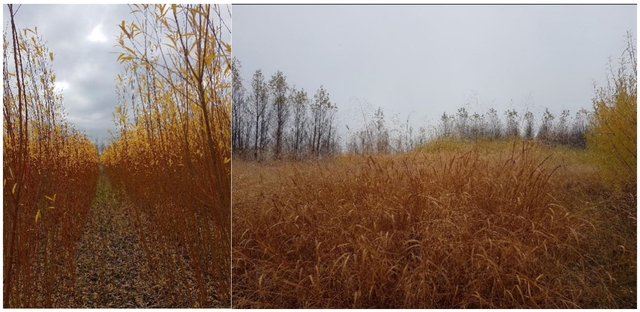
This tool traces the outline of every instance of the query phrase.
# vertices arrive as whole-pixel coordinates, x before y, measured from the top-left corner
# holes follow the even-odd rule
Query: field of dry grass
[[[457,150],[426,151],[398,156],[346,156],[318,162],[260,163],[233,161],[233,306],[239,308],[524,308],[637,308],[636,240],[636,194],[611,192],[593,167],[581,159],[580,153],[520,144],[497,149],[461,148]]]

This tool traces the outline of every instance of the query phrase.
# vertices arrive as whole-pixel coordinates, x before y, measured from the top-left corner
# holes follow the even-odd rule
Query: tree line
[[[469,112],[465,107],[458,109],[457,113],[448,115],[445,113],[441,116],[438,136],[442,137],[472,140],[485,139],[504,139],[512,137],[518,137],[530,140],[534,139],[550,145],[563,145],[576,148],[586,148],[586,133],[588,129],[590,114],[586,109],[580,109],[572,119],[570,110],[564,110],[557,117],[546,108],[536,130],[536,120],[533,112],[526,110],[523,114],[519,114],[515,109],[505,110],[503,120],[496,110],[492,108],[485,113]]]
[[[487,140],[501,140],[516,137],[531,140],[535,140],[550,145],[562,145],[574,148],[586,148],[587,141],[586,137],[592,113],[584,109],[579,110],[572,118],[570,111],[565,109],[559,115],[555,115],[546,108],[540,119],[536,119],[534,113],[527,109],[523,114],[514,109],[508,109],[501,115],[494,107],[485,112],[470,111],[465,107],[461,107],[454,113],[443,112],[436,126],[430,128],[425,126],[416,130],[409,123],[409,119],[403,124],[396,115],[391,117],[391,124],[386,120],[383,109],[379,108],[368,113],[363,112],[365,122],[362,128],[348,133],[346,142],[346,152],[357,154],[387,154],[408,152],[430,141],[440,139],[466,140],[470,141]]]
[[[574,113],[564,108],[559,114],[554,114],[547,107],[538,117],[527,107],[522,111],[508,109],[502,113],[493,108],[483,112],[461,107],[454,113],[443,113],[435,126],[423,126],[416,129],[409,123],[409,117],[404,124],[397,116],[392,116],[389,124],[382,109],[363,111],[364,125],[359,129],[348,129],[344,138],[345,146],[340,146],[336,122],[337,107],[330,102],[328,92],[321,86],[312,100],[308,98],[306,91],[289,86],[283,73],[279,71],[267,82],[260,69],[255,71],[250,83],[250,90],[245,89],[239,74],[240,61],[233,59],[233,125],[232,134],[233,154],[242,158],[261,160],[271,157],[301,159],[313,156],[335,155],[344,148],[346,153],[363,154],[387,154],[408,152],[435,139],[449,139],[474,141],[519,138],[536,141],[549,145],[560,145],[572,148],[586,149],[588,145],[608,151],[613,150],[625,168],[634,168],[628,163],[635,163],[635,152],[636,108],[634,100],[636,81],[636,50],[633,35],[627,34],[628,45],[616,69],[610,64],[606,87],[597,89],[592,111],[581,109]]]
[[[337,106],[331,102],[328,91],[322,85],[318,89],[311,99],[304,88],[298,89],[288,83],[286,77],[281,71],[277,71],[268,81],[260,69],[256,70],[248,84],[248,89],[244,86],[243,79],[240,75],[241,62],[234,58],[232,69],[233,106],[232,115],[232,143],[234,157],[257,160],[274,159],[293,159],[297,160],[322,157],[333,155],[339,151],[336,117],[337,111]]]

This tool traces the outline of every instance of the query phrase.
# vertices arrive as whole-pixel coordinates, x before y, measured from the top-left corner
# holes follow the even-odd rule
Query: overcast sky
[[[120,4],[118,5],[22,5],[16,15],[16,26],[20,28],[38,28],[38,32],[44,39],[49,50],[55,54],[53,65],[57,78],[57,85],[63,88],[65,110],[68,114],[68,121],[72,123],[77,130],[83,131],[94,139],[102,140],[110,137],[106,129],[116,130],[111,116],[117,103],[115,89],[116,75],[124,69],[116,60],[120,50],[116,46],[116,39],[120,31],[118,26],[124,19],[128,23],[132,17],[128,5]],[[3,4],[3,26],[7,29],[9,14],[7,6]],[[223,14],[228,11],[223,7]],[[19,7],[15,4],[14,11]]]
[[[126,5],[22,5],[16,15],[15,20],[17,28],[38,28],[38,32],[43,38],[48,48],[55,56],[53,67],[57,77],[56,84],[63,89],[65,111],[69,114],[67,120],[72,123],[77,130],[83,131],[95,139],[102,140],[108,137],[107,128],[114,129],[111,113],[116,105],[115,78],[122,68],[116,60],[118,49],[114,47],[119,30],[118,26],[122,20],[129,20],[130,8]],[[7,6],[3,4],[3,27],[8,29],[9,15]],[[19,7],[14,4],[14,11]]]
[[[510,6],[476,5],[348,6],[261,6],[233,5],[233,55],[240,60],[246,89],[250,89],[250,79],[255,69],[261,69],[267,79],[279,69],[283,72],[289,84],[304,88],[311,99],[320,85],[324,85],[339,110],[341,130],[344,134],[345,125],[358,127],[362,119],[360,106],[382,107],[387,118],[397,114],[403,122],[409,118],[416,129],[426,123],[436,123],[444,112],[453,113],[465,105],[469,111],[485,112],[493,106],[503,116],[505,110],[514,108],[521,114],[527,106],[539,118],[547,107],[556,114],[568,108],[572,116],[581,108],[590,109],[594,93],[593,82],[603,85],[609,58],[618,59],[625,47],[625,33],[631,30],[636,38],[636,5],[574,6],[514,5]]]

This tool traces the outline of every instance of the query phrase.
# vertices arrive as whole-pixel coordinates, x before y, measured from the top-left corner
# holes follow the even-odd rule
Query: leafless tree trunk
[[[274,135],[275,141],[274,153],[276,159],[280,159],[283,144],[282,143],[285,124],[287,123],[290,113],[289,107],[287,101],[287,95],[288,86],[286,80],[286,78],[280,70],[270,79],[269,84],[273,98],[273,110],[275,117],[276,126]]]
[[[264,142],[265,120],[265,115],[268,99],[267,87],[261,70],[256,70],[253,76],[252,84],[253,94],[253,113],[255,120],[254,155],[254,160],[258,159],[259,146],[261,154]]]

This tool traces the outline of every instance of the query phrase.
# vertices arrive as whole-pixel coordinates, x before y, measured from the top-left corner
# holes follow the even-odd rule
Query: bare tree
[[[233,92],[232,96],[233,100],[232,119],[232,135],[233,153],[237,155],[241,155],[247,152],[249,142],[249,133],[251,129],[251,124],[249,116],[246,115],[248,111],[246,97],[246,89],[244,88],[240,74],[241,63],[234,57],[232,67],[232,86]]]
[[[581,109],[576,113],[570,134],[569,145],[576,148],[587,148],[586,134],[588,127],[588,122],[591,117],[591,113],[585,109]]]
[[[569,128],[570,110],[563,110],[558,121],[558,123],[555,128],[555,134],[554,136],[556,144],[568,145],[569,141]]]
[[[524,116],[525,122],[524,137],[529,140],[532,140],[534,137],[534,116],[532,112],[528,111],[527,111]]]
[[[552,139],[553,134],[552,131],[552,126],[554,118],[555,118],[553,114],[547,109],[545,109],[545,113],[543,115],[542,123],[539,130],[536,138],[541,142],[550,143]]]
[[[502,128],[501,121],[496,110],[492,107],[487,113],[487,118],[489,125],[489,127],[488,134],[491,139],[498,139],[501,137],[502,133]]]
[[[440,122],[441,120],[441,136],[447,138],[452,136],[454,132],[452,123],[453,123],[454,117],[453,115],[447,115],[445,111],[441,117]]]
[[[328,92],[321,86],[314,96],[314,102],[311,106],[311,112],[312,116],[311,121],[311,151],[317,158],[322,152],[321,148],[323,140],[325,140],[329,130],[329,111],[332,107],[329,98]]]
[[[458,133],[459,134],[461,138],[467,138],[469,137],[468,124],[468,119],[469,115],[466,109],[466,108],[463,107],[458,109],[458,111],[456,121],[456,125]]]
[[[376,140],[376,153],[381,154],[388,154],[390,145],[389,144],[389,132],[385,124],[384,119],[384,113],[382,109],[383,108],[379,108],[375,113],[374,119],[374,123]]]
[[[339,152],[339,146],[336,126],[335,124],[335,120],[337,112],[337,107],[335,104],[329,103],[328,108],[328,114],[326,127],[328,132],[327,137],[325,141],[325,152],[330,155],[334,155],[335,153]]]
[[[267,129],[265,118],[268,100],[268,89],[264,80],[264,76],[259,68],[253,75],[252,84],[252,115],[255,120],[254,153],[254,159],[257,160],[259,151],[262,158],[266,136],[265,132]]]
[[[504,134],[508,137],[510,136],[514,137],[518,137],[519,135],[519,127],[517,119],[518,117],[517,111],[515,109],[504,111],[507,118],[506,133]]]
[[[276,159],[280,158],[282,150],[285,124],[287,123],[290,113],[287,96],[288,86],[286,80],[286,78],[281,71],[277,71],[271,78],[269,85],[272,97],[272,107],[275,120],[274,138],[275,138],[274,155]]]
[[[290,96],[291,98],[291,103],[293,111],[293,123],[291,131],[291,142],[295,160],[296,159],[300,159],[303,151],[305,138],[307,135],[306,131],[307,115],[307,107],[309,104],[309,100],[306,91],[302,90],[298,91],[292,88]]]

